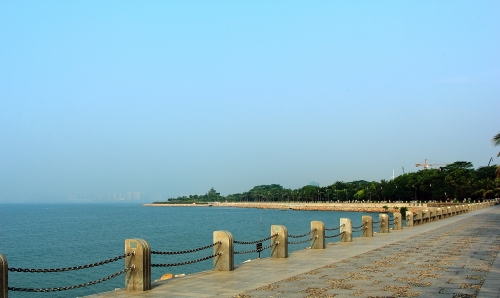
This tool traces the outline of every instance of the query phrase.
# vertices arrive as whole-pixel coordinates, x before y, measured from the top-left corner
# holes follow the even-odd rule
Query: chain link
[[[104,282],[108,280],[116,277],[132,269],[133,268],[127,268],[123,270],[111,275],[98,280],[93,281],[82,284],[64,287],[52,288],[26,288],[8,287],[9,292],[10,291],[32,292],[52,292],[70,290],[89,286]]]
[[[310,231],[307,233],[300,235],[294,236],[296,235],[288,235],[289,238],[301,238],[311,234],[318,229],[314,228],[314,229]]]
[[[309,238],[311,239],[307,239],[300,241],[292,242],[288,242],[288,244],[300,244],[308,242],[313,240],[315,238]]]
[[[336,228],[325,228],[325,230],[338,230],[346,225],[344,224]]]
[[[234,254],[245,254],[257,252],[260,252],[266,249],[270,248],[274,245],[278,245],[276,244],[273,244],[269,245],[265,247],[263,247],[260,249],[251,250],[234,252]]]
[[[40,269],[12,268],[8,268],[9,271],[14,272],[35,273],[43,273],[62,272],[76,270],[85,269],[94,267],[106,264],[117,261],[126,257],[130,256],[134,254],[135,253],[131,252],[114,258],[99,262],[91,264],[79,266],[68,267],[64,268],[44,269]]]
[[[180,251],[170,252],[152,251],[151,250],[151,254],[168,255],[184,254],[191,253],[199,251],[210,248],[222,243],[223,242],[219,241],[218,242],[202,247],[190,250]]]
[[[237,244],[253,244],[260,243],[267,240],[271,239],[279,235],[277,233],[269,237],[262,239],[253,241],[249,241],[249,242],[233,240],[234,243]]]
[[[340,233],[335,235],[329,236],[325,236],[325,238],[332,238],[337,237],[345,233],[346,232],[342,232]]]
[[[178,263],[164,264],[151,264],[151,267],[171,267],[185,265],[192,264],[210,259],[223,254],[220,252],[213,255],[205,257],[200,259],[183,262]]]

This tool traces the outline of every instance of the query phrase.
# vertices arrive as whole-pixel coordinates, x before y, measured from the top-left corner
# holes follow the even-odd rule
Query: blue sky
[[[245,191],[256,185],[276,183],[288,188],[299,188],[314,181],[324,186],[340,181],[389,179],[393,174],[419,170],[415,166],[426,158],[432,162],[470,161],[477,167],[486,165],[491,157],[498,163],[491,139],[500,129],[500,1],[0,1],[0,200],[5,201],[25,200],[40,194],[47,200],[56,195],[109,194],[136,191],[170,198],[183,194],[204,194],[212,187],[224,195]]]

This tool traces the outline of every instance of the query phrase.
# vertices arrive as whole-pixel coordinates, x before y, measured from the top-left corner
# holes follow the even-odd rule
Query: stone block
[[[271,228],[271,236],[276,235],[278,236],[273,237],[271,241],[272,246],[271,251],[271,257],[274,258],[287,258],[288,256],[288,233],[286,227],[285,227],[281,225],[272,225]]]
[[[213,250],[214,254],[221,254],[214,257],[213,266],[213,271],[230,271],[234,270],[234,241],[233,237],[231,233],[227,231],[220,230],[213,232],[213,243],[221,242],[217,245],[215,245]]]
[[[125,287],[127,291],[146,291],[151,289],[151,250],[148,242],[142,239],[125,239],[125,254],[133,253],[133,255],[127,256],[125,259],[125,266],[133,269],[126,272],[125,279]]]
[[[311,239],[311,249],[325,249],[325,227],[323,222],[319,221],[312,221],[311,224],[311,232],[312,230]]]

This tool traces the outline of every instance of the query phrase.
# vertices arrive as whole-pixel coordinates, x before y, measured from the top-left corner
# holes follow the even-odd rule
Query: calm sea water
[[[89,264],[113,258],[124,254],[124,240],[132,238],[140,238],[148,241],[153,251],[172,251],[187,250],[212,244],[213,230],[226,230],[231,232],[236,241],[252,241],[270,236],[270,226],[274,224],[284,225],[292,236],[307,233],[310,229],[310,221],[317,220],[324,222],[327,228],[339,227],[340,218],[350,218],[353,222],[353,226],[360,226],[363,213],[346,212],[274,210],[214,207],[145,207],[138,205],[123,204],[0,204],[0,252],[6,257],[10,267],[21,268],[61,268]],[[94,268],[58,273],[29,273],[9,272],[9,286],[25,288],[49,288],[76,285],[100,279],[122,270],[124,266],[124,260]],[[37,293],[9,292],[9,297],[77,297],[111,290],[124,287],[124,275],[115,278],[93,286],[61,292]],[[213,264],[211,260],[183,266],[156,268],[152,268],[152,280],[159,279],[164,273],[183,274],[190,274],[211,269]],[[198,259],[212,254],[212,248],[195,253],[169,256],[152,255],[152,263],[176,263]],[[235,255],[235,265],[240,264],[246,260],[258,258],[257,252],[252,254]],[[306,248],[310,243],[289,245],[290,252]],[[256,245],[237,245],[235,251],[254,250]],[[261,253],[261,258],[269,257],[271,251],[267,250]],[[339,231],[329,231],[326,235],[334,235]],[[288,241],[305,240],[301,238]],[[263,245],[270,245],[268,240]],[[338,237],[330,240],[336,242]]]

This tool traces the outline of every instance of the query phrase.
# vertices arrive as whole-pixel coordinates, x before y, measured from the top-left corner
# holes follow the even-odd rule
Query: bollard
[[[373,220],[371,216],[362,216],[363,231],[362,236],[363,237],[373,237]]]
[[[271,256],[273,258],[287,258],[288,256],[288,234],[287,230],[284,226],[280,225],[272,225],[271,228],[271,236],[278,234],[278,235],[272,238],[271,243],[272,241]]]
[[[348,218],[340,218],[340,242],[352,242],[352,223],[350,219]]]
[[[413,227],[414,225],[414,217],[413,212],[409,211],[406,211],[406,227]]]
[[[311,249],[325,249],[325,227],[323,222],[319,221],[312,221],[311,224],[312,237],[311,240]]]
[[[139,239],[125,239],[125,254],[134,253],[134,255],[128,256],[125,259],[125,267],[127,268],[132,267],[132,270],[127,271],[125,277],[125,289],[128,291],[146,291],[151,289],[151,252],[149,244],[145,240]]]
[[[213,231],[213,243],[217,243],[220,242],[220,244],[214,246],[213,253],[215,255],[213,263],[213,271],[230,271],[234,270],[234,241],[233,237],[231,233],[227,231],[219,230],[221,231]]]
[[[402,228],[402,216],[400,212],[395,212],[394,214],[393,212],[394,220],[394,230],[401,230]]]
[[[414,225],[418,225],[422,224],[422,210],[417,210],[415,213],[414,217],[415,223]]]
[[[429,210],[425,209],[427,210],[423,210],[422,213],[422,221],[420,222],[425,223],[429,221]]]
[[[7,298],[8,296],[8,264],[7,260],[4,256],[4,255],[0,253],[0,297],[5,298],[3,297]]]
[[[387,214],[379,214],[379,218],[380,224],[379,233],[389,233],[389,218]]]
[[[429,222],[437,220],[436,219],[436,208],[432,207],[428,208],[429,212]]]

